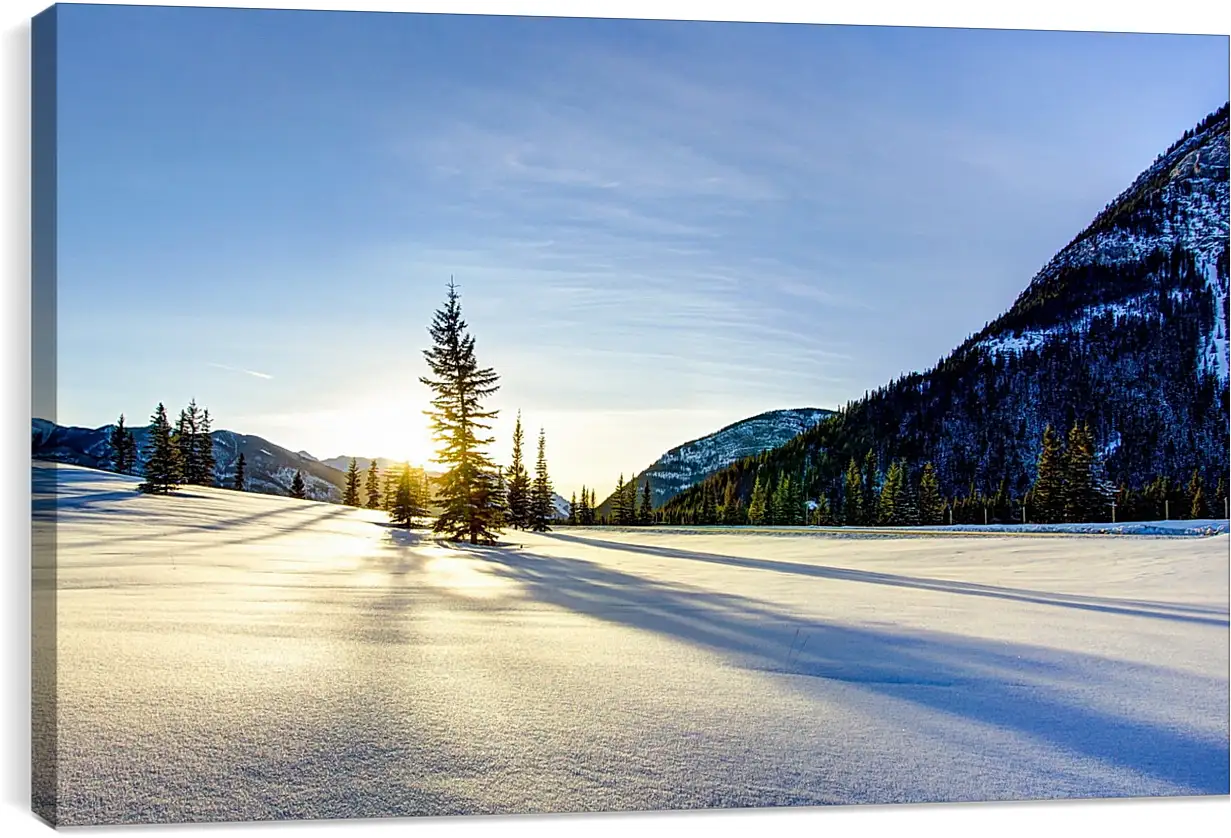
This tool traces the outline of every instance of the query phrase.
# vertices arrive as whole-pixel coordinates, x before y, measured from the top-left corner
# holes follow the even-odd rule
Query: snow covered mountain
[[[801,433],[813,427],[824,418],[834,415],[833,411],[811,407],[770,411],[736,422],[702,438],[690,441],[671,449],[633,478],[639,486],[649,480],[654,505],[656,509],[676,495],[710,475],[739,460],[779,446]],[[612,497],[599,504],[598,515],[610,515]]]
[[[268,494],[287,495],[296,470],[303,474],[307,496],[315,500],[341,502],[346,477],[342,472],[319,461],[304,452],[292,452],[260,437],[240,434],[225,429],[212,432],[216,465],[215,476],[220,486],[232,483],[239,454],[244,453],[248,490]],[[62,462],[96,468],[109,468],[111,455],[109,441],[114,425],[106,425],[98,428],[64,427],[36,417],[32,422],[32,458]],[[149,428],[132,428],[139,452],[144,449]]]
[[[810,498],[825,494],[840,503],[841,472],[852,457],[861,460],[870,450],[882,474],[894,459],[904,459],[913,478],[928,460],[935,464],[942,490],[951,496],[994,492],[1003,479],[1011,495],[1021,498],[1032,482],[1045,424],[1065,431],[1077,421],[1089,423],[1102,469],[1110,482],[1136,488],[1158,477],[1185,482],[1196,469],[1209,487],[1228,474],[1228,110],[1226,104],[1183,135],[1039,272],[1008,311],[974,334],[929,372],[907,375],[848,405],[833,422],[824,423],[770,454],[759,464],[740,463],[713,477],[708,488],[720,496],[732,482],[746,502],[758,473],[774,483],[784,474],[803,475]],[[701,489],[675,499],[677,508],[701,509]]]

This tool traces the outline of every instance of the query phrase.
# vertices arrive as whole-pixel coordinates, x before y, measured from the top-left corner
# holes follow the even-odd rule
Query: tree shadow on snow
[[[487,561],[489,571],[520,583],[530,597],[608,622],[665,635],[718,652],[746,667],[785,674],[845,682],[876,693],[1044,741],[1051,745],[1179,786],[1181,793],[1224,794],[1228,792],[1228,742],[1196,736],[1163,724],[1116,714],[1094,706],[1084,699],[1096,685],[1104,696],[1132,699],[1145,686],[1169,679],[1168,687],[1220,696],[1226,693],[1227,682],[1080,653],[940,633],[846,626],[802,619],[744,597],[680,585],[663,584],[591,562],[518,551],[484,550],[473,553]],[[1132,700],[1116,702],[1132,708]]]
[[[953,594],[992,598],[1105,613],[1226,627],[1231,624],[1226,611],[1217,607],[1064,594],[1053,592],[1004,587],[960,581],[908,576],[863,570],[716,554],[552,533],[549,538],[608,549],[674,559],[703,562],[749,569],[801,575],[832,580],[893,586]]]

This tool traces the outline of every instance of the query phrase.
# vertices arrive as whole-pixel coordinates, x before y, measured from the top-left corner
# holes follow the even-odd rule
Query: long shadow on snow
[[[765,570],[842,581],[875,584],[972,596],[985,597],[1128,616],[1187,622],[1225,627],[1231,623],[1227,617],[1207,616],[1227,613],[1216,607],[1063,594],[1052,592],[1012,588],[949,580],[907,576],[863,570],[725,555],[552,533],[546,537],[562,541],[665,558],[704,562],[756,570]]]
[[[1080,696],[1097,684],[1105,694],[1161,678],[1184,679],[1182,688],[1224,695],[1227,681],[1178,674],[1163,668],[1021,644],[977,640],[939,632],[905,632],[817,623],[774,610],[752,599],[679,585],[667,585],[583,560],[565,559],[516,550],[459,548],[487,562],[490,571],[521,583],[530,596],[608,622],[664,634],[730,656],[749,668],[848,682],[867,690],[1049,742],[1056,746],[1180,786],[1184,793],[1227,794],[1229,786],[1227,742],[1195,737],[1160,724],[1118,716],[1081,703]]]

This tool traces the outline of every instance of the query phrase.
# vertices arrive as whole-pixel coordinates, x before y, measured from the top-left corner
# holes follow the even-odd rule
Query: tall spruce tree
[[[568,525],[573,526],[577,525],[578,521],[578,508],[576,491],[571,494],[569,505],[569,510],[567,520]]]
[[[111,449],[111,460],[114,471],[121,474],[132,474],[135,470],[137,455],[135,438],[131,430],[125,426],[125,415],[120,414],[117,424],[113,429],[109,438],[109,442]]]
[[[374,457],[371,461],[366,473],[365,485],[366,497],[366,507],[370,509],[380,509],[382,506],[382,495],[377,461]]]
[[[527,529],[531,523],[531,490],[530,479],[523,460],[523,431],[520,410],[517,416],[514,430],[512,459],[507,476],[507,521],[510,526],[519,529]]]
[[[297,470],[292,480],[289,493],[290,497],[303,500],[307,498],[306,487],[304,479],[301,471]]]
[[[652,492],[648,476],[643,485],[640,506],[638,510],[638,523],[642,525],[650,525],[653,521],[653,511]]]
[[[1028,512],[1034,521],[1045,523],[1057,523],[1063,520],[1065,508],[1065,484],[1066,458],[1060,439],[1050,424],[1045,426],[1035,481],[1031,489],[1032,499],[1032,507]]]
[[[483,409],[483,400],[498,391],[498,377],[492,368],[479,367],[475,353],[475,341],[462,317],[459,295],[451,278],[445,306],[437,311],[429,328],[434,346],[423,352],[432,376],[419,379],[433,390],[432,409],[424,412],[431,418],[434,437],[439,446],[436,460],[447,468],[439,479],[437,496],[442,509],[433,529],[455,540],[468,540],[471,544],[495,542],[498,522],[503,513],[499,505],[496,468],[483,450],[494,441],[482,432],[489,431],[498,411]]]
[[[212,420],[208,409],[204,409],[201,413],[193,440],[196,470],[195,478],[198,485],[213,486],[216,481],[216,461],[214,450],[212,432]]]
[[[1199,470],[1194,470],[1188,485],[1186,494],[1189,500],[1188,518],[1195,520],[1209,518],[1209,511]]]
[[[182,480],[179,456],[179,450],[172,440],[172,430],[163,404],[159,403],[152,417],[145,452],[145,480],[138,486],[141,491],[153,494],[164,494],[177,487]]]
[[[346,482],[344,496],[344,504],[349,506],[356,507],[360,507],[360,491],[359,484],[360,482],[357,458],[352,456],[346,476]]]
[[[1215,492],[1213,514],[1217,517],[1224,518],[1228,518],[1228,490],[1226,477],[1220,476]]]
[[[589,496],[587,487],[583,485],[581,491],[581,496],[578,507],[578,524],[584,526],[592,524],[592,509],[590,505]]]
[[[1083,523],[1095,520],[1100,510],[1101,503],[1096,491],[1094,480],[1094,460],[1093,441],[1086,427],[1075,423],[1069,432],[1064,459],[1064,520],[1070,523]]]
[[[760,473],[755,480],[748,507],[748,522],[754,526],[760,526],[766,523],[769,499],[767,490],[761,479]]]
[[[890,464],[883,487],[881,488],[878,506],[877,524],[883,526],[897,526],[901,524],[902,513],[901,509],[903,485],[904,483],[902,466],[900,460],[894,460]]]
[[[941,494],[934,466],[930,461],[925,463],[921,475],[918,496],[918,507],[920,522],[924,525],[938,525],[944,523],[945,502]]]
[[[237,491],[246,491],[246,459],[244,454],[240,451],[236,464],[236,469],[232,486]]]
[[[391,522],[408,529],[412,527],[417,519],[425,515],[426,511],[419,488],[420,484],[408,463],[405,463],[397,473],[397,481],[393,502],[389,511]]]
[[[550,530],[549,522],[553,519],[553,491],[548,472],[545,449],[545,432],[540,428],[535,474],[530,496],[530,528],[536,532],[545,532]]]
[[[860,526],[866,523],[864,513],[865,505],[863,491],[863,483],[859,467],[854,457],[852,456],[844,477],[842,514],[844,524],[848,526]]]
[[[622,472],[619,476],[616,487],[611,499],[611,514],[616,524],[626,524],[626,516],[624,506],[626,495],[624,478]]]

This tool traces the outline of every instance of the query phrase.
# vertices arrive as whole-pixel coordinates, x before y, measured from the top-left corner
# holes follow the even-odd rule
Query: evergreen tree
[[[622,472],[619,476],[616,488],[612,496],[611,505],[611,510],[616,524],[620,525],[624,525],[628,523],[628,516],[626,508],[626,495],[624,478]]]
[[[767,491],[758,473],[756,478],[750,499],[748,510],[748,516],[749,524],[756,526],[764,525],[766,521],[768,504],[769,500]]]
[[[1064,459],[1064,519],[1070,523],[1086,523],[1100,517],[1101,500],[1096,491],[1094,480],[1094,462],[1093,441],[1086,427],[1075,423],[1069,433]]]
[[[359,470],[356,458],[352,457],[346,476],[346,483],[344,495],[344,504],[349,506],[356,507],[360,506],[359,495]]]
[[[930,461],[924,464],[921,476],[918,497],[918,507],[920,522],[924,525],[938,525],[944,523],[945,503],[940,492],[934,465]]]
[[[519,529],[527,529],[531,523],[531,488],[529,475],[524,465],[522,449],[523,443],[523,434],[520,410],[514,428],[512,461],[508,474],[507,501],[507,519],[510,526]]]
[[[903,487],[904,482],[902,465],[900,460],[893,460],[890,465],[885,481],[880,493],[878,508],[877,523],[883,526],[900,526],[902,521],[902,512],[901,508]]]
[[[216,464],[211,427],[212,422],[208,408],[204,409],[201,414],[193,441],[196,471],[197,485],[214,486],[216,479]]]
[[[638,523],[642,525],[650,525],[653,521],[653,512],[652,491],[648,477],[643,485],[641,504],[638,513]]]
[[[1227,482],[1225,477],[1220,477],[1215,491],[1214,504],[1215,508],[1213,511],[1215,516],[1227,518],[1227,503],[1228,497]]]
[[[1042,523],[1058,523],[1063,519],[1065,508],[1065,486],[1066,458],[1060,439],[1049,423],[1044,430],[1042,448],[1038,462],[1037,475],[1031,491],[1033,502],[1029,512],[1033,520]]]
[[[546,532],[550,530],[549,523],[553,517],[553,491],[548,472],[545,450],[545,432],[540,428],[535,476],[530,497],[530,528],[536,532]]]
[[[1199,471],[1194,470],[1186,492],[1190,502],[1188,513],[1189,518],[1195,520],[1210,518],[1209,512]]]
[[[212,447],[212,437],[208,436],[208,420],[193,399],[185,410],[181,410],[172,438],[178,450],[183,483],[195,485],[212,485],[214,476],[214,459]]]
[[[186,484],[192,484],[197,474],[195,437],[196,429],[196,413],[194,402],[192,414],[187,410],[181,410],[176,423],[171,433],[171,440],[177,451],[177,459],[180,470],[180,480]]]
[[[236,469],[233,481],[233,488],[238,491],[245,491],[246,469],[246,461],[244,453],[240,451],[236,464]]]
[[[116,427],[112,430],[109,440],[113,470],[121,474],[131,474],[135,470],[136,460],[136,447],[135,438],[131,430],[125,427],[125,416],[120,414]]]
[[[151,419],[151,424],[145,450],[145,481],[138,486],[141,491],[154,494],[168,492],[177,487],[182,478],[179,460],[179,451],[172,439],[172,430],[168,421],[164,405],[159,403]]]
[[[438,499],[443,508],[433,528],[455,540],[468,539],[473,544],[495,542],[495,524],[502,513],[498,504],[495,467],[482,450],[494,440],[479,434],[489,428],[498,411],[483,409],[482,400],[498,391],[498,377],[492,368],[480,368],[475,355],[475,343],[461,314],[460,301],[454,284],[451,279],[445,306],[437,311],[430,327],[433,347],[423,352],[433,376],[419,379],[435,392],[431,410],[425,411],[432,420],[434,438],[440,445],[437,461],[448,467],[439,480]]]
[[[305,482],[302,475],[301,471],[297,470],[292,481],[290,489],[290,497],[303,500],[307,498]]]
[[[900,526],[917,526],[920,522],[919,502],[918,495],[910,479],[907,465],[905,460],[899,460],[899,469],[901,477],[899,498],[897,505],[897,519]]]
[[[426,510],[423,506],[419,482],[412,473],[410,466],[406,462],[397,474],[397,482],[393,501],[390,511],[390,522],[409,529],[413,526],[416,519],[426,514]]]
[[[587,486],[583,485],[577,512],[578,524],[584,526],[588,526],[593,524],[593,514]]]
[[[382,497],[379,474],[376,459],[372,459],[367,470],[365,487],[367,499],[366,507],[370,509],[379,509],[382,505]]]
[[[578,508],[576,492],[573,492],[570,498],[567,522],[571,527],[578,523]]]
[[[856,460],[852,456],[844,478],[843,523],[848,526],[859,526],[865,524],[863,486],[860,471]]]

